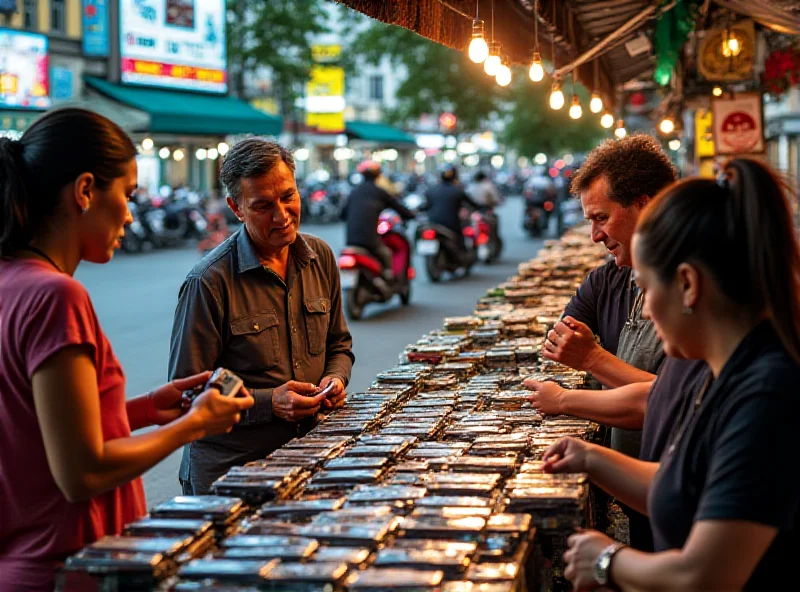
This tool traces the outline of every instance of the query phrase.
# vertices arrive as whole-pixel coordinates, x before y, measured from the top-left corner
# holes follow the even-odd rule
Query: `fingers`
[[[200,385],[203,385],[207,382],[211,375],[211,371],[208,371],[183,378],[171,380],[171,385],[179,391],[187,390]]]
[[[325,399],[325,395],[318,395],[309,397],[296,393],[290,393],[290,395],[294,395],[291,399],[291,407],[295,409],[305,409],[318,408]]]
[[[570,316],[565,316],[560,322],[564,324],[573,331],[579,330],[587,326],[583,323],[577,320]]]
[[[535,391],[541,388],[542,382],[530,378],[523,380],[523,385],[530,390]]]
[[[255,401],[253,397],[251,397],[248,392],[247,396],[227,397],[239,410],[245,410],[250,408],[254,405]]]
[[[288,381],[284,386],[289,392],[293,391],[298,394],[303,395],[313,395],[317,391],[317,387],[314,384],[296,381]]]

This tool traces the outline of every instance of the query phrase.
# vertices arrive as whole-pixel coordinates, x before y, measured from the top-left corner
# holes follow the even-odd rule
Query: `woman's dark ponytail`
[[[98,188],[106,188],[110,182],[124,174],[126,165],[137,155],[132,141],[118,125],[98,114],[84,109],[66,108],[51,111],[36,120],[17,142],[6,138],[0,139],[0,245],[0,256],[8,256],[27,244],[44,227],[55,222],[54,218],[58,215],[63,188],[84,173],[92,173]]]
[[[737,159],[730,162],[725,169],[730,195],[728,220],[743,232],[748,252],[749,287],[751,291],[749,300],[770,314],[772,323],[784,346],[796,362],[800,363],[800,252],[792,219],[792,212],[788,196],[791,192],[789,186],[767,167],[757,161],[746,159]]]
[[[30,228],[30,215],[27,194],[21,169],[23,145],[19,142],[3,136],[0,140],[0,214],[0,256],[6,256],[28,241],[26,229]]]
[[[752,159],[734,159],[724,169],[724,177],[719,181],[695,178],[679,182],[671,186],[649,204],[637,224],[638,241],[637,256],[644,264],[656,270],[663,281],[671,282],[679,264],[686,262],[700,263],[712,273],[724,294],[734,302],[756,314],[767,314],[788,353],[800,365],[800,252],[792,220],[788,186],[766,165]]]

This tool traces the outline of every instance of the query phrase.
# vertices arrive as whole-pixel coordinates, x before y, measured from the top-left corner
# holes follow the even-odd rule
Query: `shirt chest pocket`
[[[304,311],[309,353],[313,355],[318,355],[324,353],[326,346],[327,336],[331,307],[330,300],[325,298],[318,298],[304,300]]]
[[[235,319],[230,323],[231,341],[227,348],[230,354],[238,360],[243,368],[257,372],[272,368],[280,363],[280,351],[279,342],[278,319],[277,313],[273,310]]]

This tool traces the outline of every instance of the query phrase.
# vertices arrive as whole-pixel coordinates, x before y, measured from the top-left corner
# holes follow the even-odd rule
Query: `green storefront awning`
[[[282,130],[282,119],[262,112],[254,108],[247,103],[233,97],[164,90],[115,84],[98,78],[86,76],[85,80],[88,85],[100,93],[120,103],[145,112],[150,116],[149,132],[158,133],[219,135],[252,134],[278,136]]]
[[[350,121],[345,124],[347,134],[361,140],[391,144],[416,144],[415,138],[401,130],[385,124],[360,121]]]

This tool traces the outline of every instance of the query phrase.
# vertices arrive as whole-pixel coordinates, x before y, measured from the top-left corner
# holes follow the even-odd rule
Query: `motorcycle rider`
[[[489,208],[494,207],[500,204],[502,200],[500,194],[495,185],[491,180],[486,173],[482,171],[478,171],[473,178],[473,182],[467,191],[470,196],[477,203]]]
[[[466,250],[462,232],[463,226],[459,211],[465,206],[480,211],[484,207],[472,200],[459,182],[457,169],[452,165],[448,165],[441,171],[441,183],[429,191],[426,196],[428,205],[427,210],[430,222],[447,228],[455,234],[458,247],[461,253]]]
[[[503,200],[496,186],[485,172],[479,170],[473,177],[473,182],[468,188],[467,192],[474,201],[485,207],[485,218],[491,228],[492,240],[497,240],[499,233],[499,219],[493,208],[501,204]]]
[[[373,161],[363,161],[356,170],[363,176],[363,182],[351,192],[344,208],[342,216],[346,222],[346,245],[359,247],[367,250],[375,256],[382,265],[384,278],[391,282],[394,278],[392,267],[392,252],[382,241],[377,230],[380,214],[384,209],[393,209],[406,221],[413,219],[415,215],[381,186],[386,186],[380,163]]]

